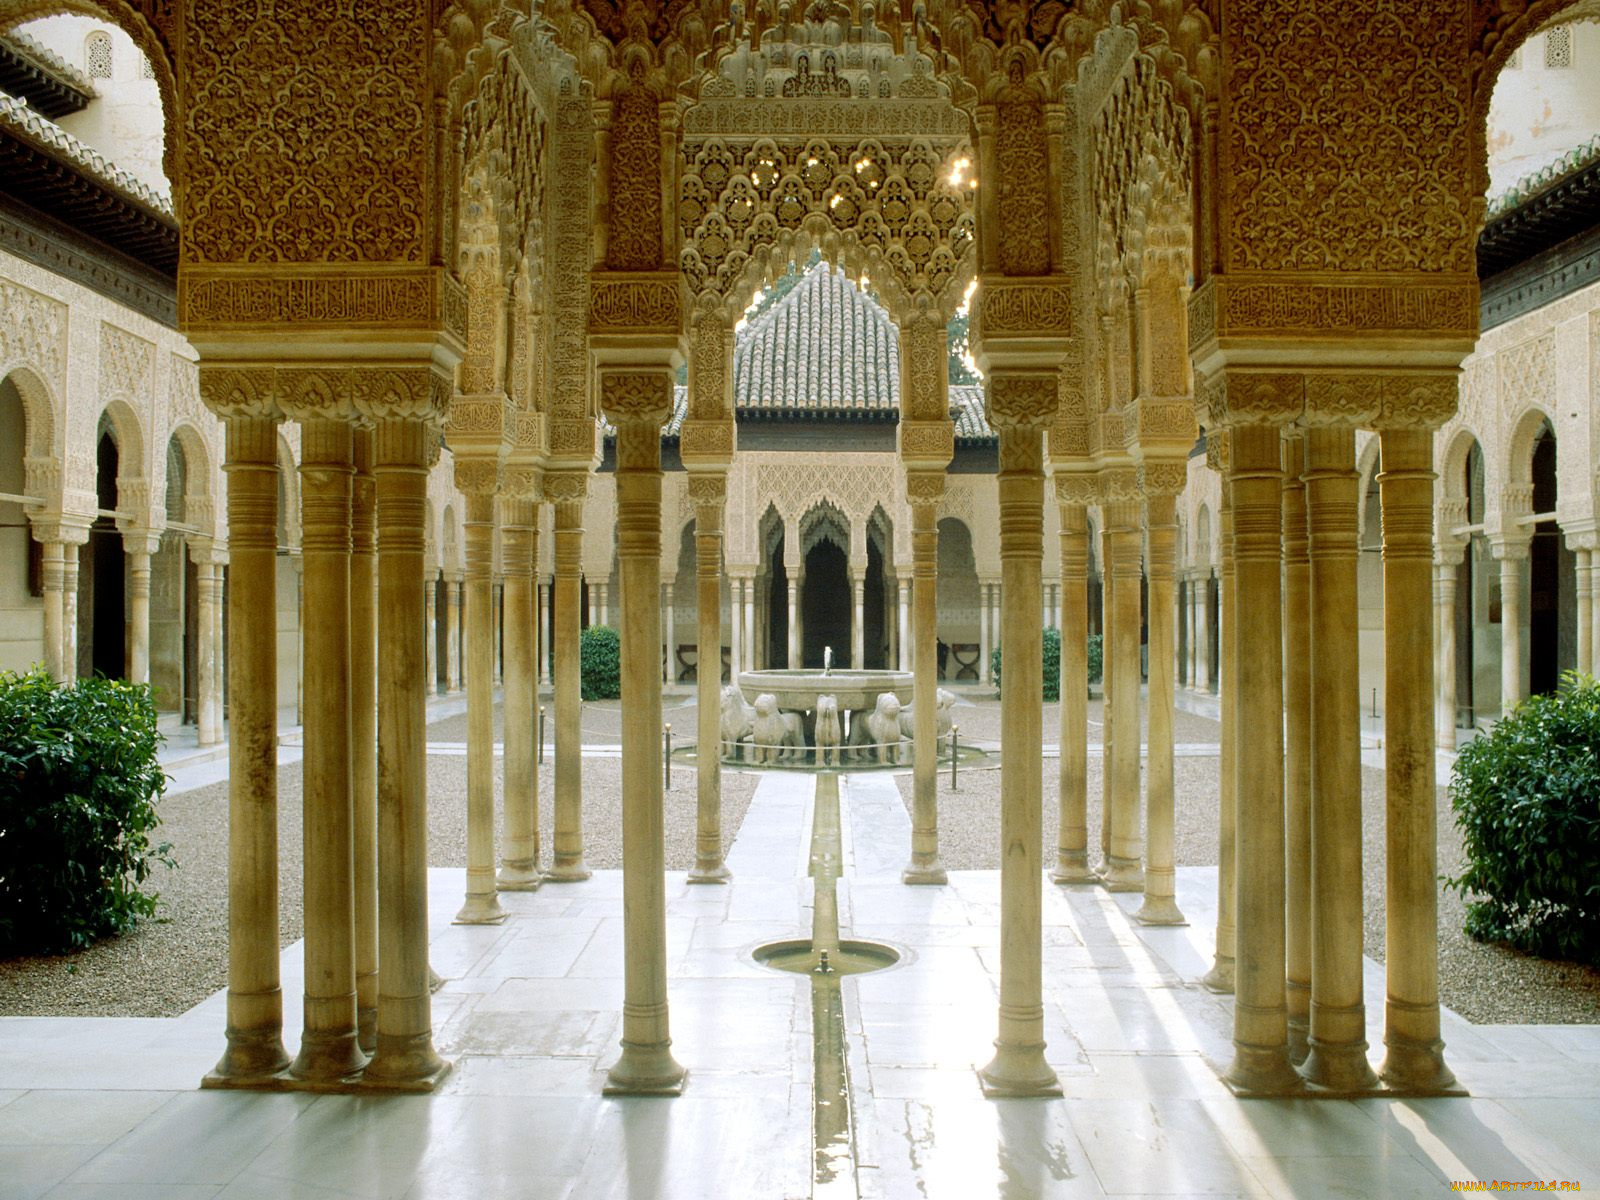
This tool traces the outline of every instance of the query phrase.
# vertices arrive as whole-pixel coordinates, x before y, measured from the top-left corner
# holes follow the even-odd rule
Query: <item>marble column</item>
[[[1437,747],[1448,751],[1456,750],[1456,610],[1457,574],[1464,547],[1464,543],[1448,542],[1440,545],[1434,563],[1434,601],[1436,638],[1435,737]],[[1580,661],[1584,650],[1587,637],[1580,639]],[[1580,620],[1579,630],[1587,629],[1587,622]]]
[[[850,576],[853,601],[853,617],[851,631],[851,651],[850,666],[857,671],[865,667],[865,644],[864,627],[865,605],[865,581],[866,567],[861,565],[850,568]]]
[[[376,602],[375,485],[371,429],[356,429],[353,444],[354,468],[351,496],[351,552],[349,574],[350,651],[349,655],[352,818],[357,1023],[359,1046],[368,1055],[375,1049],[378,987],[377,876],[377,793]]]
[[[801,661],[801,635],[799,619],[799,581],[792,569],[788,574],[787,589],[787,666],[790,670],[799,668]]]
[[[546,636],[550,626],[550,587],[539,573],[536,560],[535,570],[537,601],[537,630],[536,634],[537,672],[537,681],[541,686],[551,683],[549,647],[546,642]]]
[[[898,608],[897,629],[897,652],[898,670],[903,671],[911,671],[911,654],[909,620],[910,586],[909,578],[905,575],[898,578],[896,587]]]
[[[722,632],[721,601],[723,537],[722,533],[727,481],[724,472],[695,472],[690,477],[689,490],[695,513],[697,648],[696,702],[697,706],[697,813],[695,862],[686,879],[691,883],[726,883],[731,877],[723,856],[721,812],[720,673]]]
[[[1141,471],[1148,542],[1147,584],[1148,592],[1148,769],[1146,803],[1146,855],[1143,903],[1133,916],[1144,925],[1177,925],[1187,923],[1175,900],[1175,789],[1174,784],[1175,636],[1177,613],[1175,578],[1176,548],[1176,496],[1184,485],[1186,472],[1183,463],[1146,463]]]
[[[70,682],[78,678],[79,671],[78,654],[78,584],[81,560],[84,543],[68,544],[63,559],[62,605],[63,609],[62,632],[62,656],[64,668],[63,682]],[[87,529],[83,535],[87,542]]]
[[[580,656],[582,522],[588,471],[576,470],[547,474],[544,494],[554,507],[554,700],[555,716],[553,861],[545,880],[564,882],[588,879],[591,873],[584,861],[582,831],[581,687]]]
[[[462,582],[460,578],[447,574],[445,580],[446,624],[447,635],[446,644],[447,662],[445,692],[452,692],[460,689],[462,680],[461,597]]]
[[[1087,846],[1087,783],[1088,745],[1087,724],[1088,664],[1087,641],[1088,617],[1087,578],[1088,543],[1086,506],[1096,495],[1093,477],[1058,475],[1055,480],[1059,512],[1059,547],[1063,613],[1060,659],[1059,762],[1058,780],[1059,806],[1057,859],[1050,878],[1057,884],[1093,883],[1097,878],[1089,866]]]
[[[1380,1075],[1389,1087],[1417,1092],[1444,1092],[1455,1088],[1455,1079],[1443,1060],[1438,992],[1438,960],[1435,754],[1430,707],[1432,691],[1428,604],[1432,555],[1432,437],[1428,429],[1386,428],[1380,431],[1382,470],[1378,477],[1382,510],[1384,590],[1386,828],[1386,960],[1385,1057]]]
[[[654,657],[660,643],[659,610],[661,491],[660,428],[672,409],[672,372],[664,369],[600,372],[603,411],[616,428],[617,551],[622,590],[621,623],[623,912],[625,953],[622,1054],[607,1074],[608,1094],[678,1094],[687,1074],[671,1055],[667,986],[661,714],[661,690]]]
[[[1592,625],[1592,610],[1593,602],[1591,568],[1591,551],[1587,546],[1579,545],[1574,548],[1577,609],[1577,648],[1576,670],[1585,673],[1593,674]],[[1453,665],[1453,622],[1451,644]]]
[[[197,666],[198,684],[197,739],[200,746],[219,744],[223,738],[220,697],[219,638],[221,591],[221,566],[207,556],[199,561],[197,567]]]
[[[1286,891],[1286,1005],[1290,1059],[1297,1064],[1305,1060],[1310,1019],[1312,979],[1312,864],[1311,728],[1313,700],[1312,677],[1311,571],[1308,546],[1306,460],[1306,433],[1290,429],[1283,438],[1282,538],[1283,562]]]
[[[437,640],[438,626],[436,612],[437,572],[428,572],[423,579],[424,601],[424,654],[425,658],[424,677],[426,694],[431,695],[437,691]]]
[[[612,625],[609,603],[609,583],[602,581],[591,584],[591,591],[595,599],[597,618],[593,623],[604,626]]]
[[[1213,965],[1200,982],[1211,991],[1227,994],[1234,991],[1236,960],[1236,818],[1235,761],[1238,732],[1237,694],[1235,686],[1237,675],[1233,658],[1236,646],[1232,488],[1228,476],[1229,443],[1226,431],[1208,433],[1208,464],[1222,475],[1218,516],[1218,686],[1220,726],[1219,763],[1219,805],[1218,913],[1215,932]]]
[[[992,1097],[1061,1095],[1057,1076],[1046,1060],[1042,984],[1042,772],[1042,645],[1043,463],[1042,424],[1011,415],[1027,405],[1015,404],[1011,396],[1036,380],[991,375],[991,419],[999,433],[999,524],[1002,571],[1002,620],[1008,656],[1001,680],[1001,908],[998,1034],[994,1058],[979,1072],[985,1094]],[[1038,388],[1054,397],[1054,378]]]
[[[128,681],[134,683],[148,683],[150,671],[150,602],[152,578],[151,559],[159,545],[159,536],[140,530],[122,534],[127,561],[126,652],[125,670]]]
[[[465,901],[453,920],[458,924],[493,924],[504,920],[507,915],[498,900],[495,879],[495,795],[493,718],[492,577],[495,498],[499,469],[497,462],[456,458],[456,485],[465,495],[467,751],[467,860]]]
[[[303,797],[305,926],[305,1017],[300,1050],[290,1070],[298,1079],[321,1085],[338,1084],[360,1070],[366,1061],[358,1042],[355,982],[353,817],[351,724],[350,637],[352,426],[344,421],[310,416],[300,419],[303,591],[305,610],[317,616],[305,626]]]
[[[226,1051],[204,1082],[206,1086],[257,1086],[279,1073],[290,1063],[282,1042],[283,1013],[279,966],[276,615],[276,542],[278,511],[277,418],[253,407],[241,413],[224,412],[230,569],[228,638],[229,642],[228,967]]]
[[[1106,523],[1108,554],[1108,637],[1111,648],[1107,670],[1106,721],[1110,747],[1103,765],[1111,788],[1107,854],[1100,873],[1103,884],[1110,891],[1140,891],[1144,885],[1140,835],[1141,756],[1140,739],[1140,588],[1142,569],[1140,507],[1132,470],[1102,472],[1102,504]]]
[[[914,704],[912,832],[910,860],[902,872],[902,883],[943,885],[948,875],[938,855],[936,697],[938,686],[937,639],[937,592],[938,558],[937,504],[944,491],[945,480],[943,471],[907,471],[908,502],[912,519],[914,642],[912,653],[914,690],[918,701]]]
[[[537,480],[526,467],[514,469],[518,479],[502,502],[504,513],[501,538],[504,591],[505,671],[503,694],[503,805],[506,842],[496,882],[501,891],[535,891],[541,882],[536,737],[536,616],[533,569],[537,558],[538,519]]]
[[[1285,993],[1285,864],[1283,739],[1281,437],[1274,426],[1241,424],[1231,428],[1229,476],[1232,487],[1237,629],[1250,631],[1250,637],[1240,637],[1234,654],[1237,726],[1250,734],[1238,737],[1234,751],[1237,811],[1237,943],[1247,950],[1236,962],[1234,1018],[1235,1058],[1225,1078],[1237,1093],[1282,1094],[1296,1090],[1302,1082],[1288,1059]]]
[[[1529,555],[1529,541],[1505,539],[1491,544],[1493,556],[1499,560],[1502,599],[1501,618],[1501,714],[1506,715],[1524,698],[1523,683],[1524,642],[1523,623],[1523,566]]]
[[[1212,624],[1209,611],[1208,594],[1212,573],[1208,567],[1199,578],[1197,602],[1196,677],[1200,691],[1211,692],[1213,685],[1211,676]]]
[[[677,668],[675,617],[675,590],[673,581],[668,581],[662,585],[664,609],[664,652],[662,674],[664,683],[670,686],[677,682]]]
[[[76,548],[54,538],[39,537],[42,547],[43,630],[43,659],[46,670],[54,680],[63,681],[68,678],[64,646],[64,562],[67,555],[76,556]]]
[[[1591,594],[1590,621],[1591,673],[1600,673],[1600,547],[1590,552],[1590,588]]]
[[[1186,643],[1188,659],[1187,684],[1192,691],[1202,687],[1200,680],[1200,657],[1199,640],[1201,636],[1201,616],[1202,610],[1201,597],[1204,590],[1204,576],[1197,571],[1190,574],[1187,584],[1188,616],[1188,633]]]
[[[433,590],[422,574],[429,465],[437,446],[437,426],[418,418],[378,419],[374,433],[377,575],[378,932],[379,954],[376,1045],[363,1079],[368,1086],[415,1090],[431,1089],[448,1070],[433,1046],[428,933],[426,702],[432,681],[420,675],[437,630],[423,625],[424,596]]]
[[[1377,1082],[1367,1062],[1363,984],[1362,850],[1357,490],[1353,431],[1346,428],[1316,427],[1307,431],[1305,443],[1306,503],[1311,588],[1311,763],[1311,826],[1307,839],[1311,851],[1312,953],[1308,1052],[1302,1069],[1307,1080],[1337,1091],[1365,1091]]]
[[[990,598],[991,590],[989,582],[980,580],[979,586],[980,646],[979,682],[987,684],[991,678],[990,660],[992,656],[990,641]]]
[[[730,652],[730,679],[736,683],[739,674],[744,668],[744,607],[743,594],[746,583],[743,577],[729,572],[729,630]],[[697,666],[697,680],[702,671]],[[698,567],[698,547],[697,543],[697,571]],[[720,671],[717,678],[720,686]]]

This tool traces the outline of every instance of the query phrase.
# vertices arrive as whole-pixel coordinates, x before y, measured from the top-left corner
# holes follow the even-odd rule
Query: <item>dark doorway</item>
[[[885,624],[886,598],[883,555],[876,541],[869,536],[867,543],[867,556],[868,564],[864,588],[864,667],[868,669],[883,669],[887,668],[888,640]]]
[[[1561,672],[1574,666],[1576,610],[1574,555],[1565,547],[1557,522],[1547,519],[1536,524],[1530,546],[1529,643],[1529,694],[1551,693],[1557,689]],[[1553,512],[1556,506],[1556,437],[1547,423],[1534,440],[1531,471],[1533,487],[1532,506],[1535,513]]]
[[[780,537],[773,546],[770,557],[767,615],[767,652],[764,665],[770,668],[784,669],[788,664],[788,581],[784,558],[784,539]]]
[[[80,664],[91,673],[113,678],[126,677],[126,650],[125,558],[121,535],[111,517],[98,516],[91,527],[89,541],[85,549],[89,560],[87,577],[80,581],[80,611],[88,610],[88,645],[80,649]],[[101,510],[114,511],[117,506],[118,447],[109,430],[101,435],[97,453],[97,505]]]
[[[846,553],[831,541],[821,541],[806,556],[804,584],[801,600],[802,647],[801,666],[805,668],[821,668],[824,664],[824,647],[832,646],[834,667],[854,666],[851,660],[851,644],[853,598]]]

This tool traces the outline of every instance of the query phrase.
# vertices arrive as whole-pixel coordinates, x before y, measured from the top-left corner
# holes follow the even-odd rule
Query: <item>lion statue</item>
[[[724,756],[736,761],[743,761],[747,755],[746,746],[752,734],[755,709],[745,702],[742,692],[736,684],[729,683],[721,691],[720,734]]]
[[[939,688],[936,693],[935,715],[936,735],[937,740],[942,741],[948,738],[953,725],[953,711],[956,700],[955,695],[947,689]],[[899,721],[902,735],[906,740],[915,740],[915,705],[901,709]]]
[[[856,761],[872,761],[898,765],[902,760],[901,705],[894,693],[880,693],[873,711],[856,711],[851,722],[850,744]]]
[[[757,764],[776,763],[793,760],[801,756],[804,745],[802,719],[797,713],[779,711],[775,695],[763,692],[755,701],[751,740],[754,746],[754,760]]]
[[[818,765],[840,766],[840,745],[842,729],[837,699],[835,695],[822,695],[817,698],[815,717],[814,739],[816,747]]]

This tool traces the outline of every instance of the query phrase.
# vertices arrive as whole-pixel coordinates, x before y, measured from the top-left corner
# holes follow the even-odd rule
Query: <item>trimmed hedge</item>
[[[0,673],[0,954],[57,953],[84,948],[100,938],[121,933],[156,913],[156,893],[141,890],[156,864],[175,867],[169,844],[152,845],[150,836],[160,823],[155,806],[167,783],[156,759],[160,738],[151,687],[102,678],[86,679],[61,688],[40,668],[26,674]]]
[[[1475,939],[1502,942],[1530,953],[1600,966],[1600,684],[1592,677],[1567,673],[1557,694],[1532,697],[1460,751],[1449,788],[1450,801],[1464,840],[1468,863],[1462,874],[1444,882],[1468,899],[1465,931]]]
[[[580,638],[581,696],[583,700],[615,699],[620,697],[620,635],[613,627],[591,625],[583,630]]]
[[[1060,652],[1061,638],[1060,631],[1053,627],[1046,627],[1042,632],[1043,702],[1059,701],[1060,677]],[[1100,681],[1102,667],[1100,635],[1091,635],[1088,639],[1088,678],[1091,683]],[[997,646],[991,653],[991,675],[996,686],[1000,685],[1002,666],[1002,652]]]

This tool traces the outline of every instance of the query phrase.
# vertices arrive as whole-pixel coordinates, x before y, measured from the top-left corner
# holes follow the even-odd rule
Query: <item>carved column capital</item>
[[[469,497],[493,496],[500,489],[501,465],[497,458],[467,458],[458,456],[454,463],[454,483],[457,489]]]

